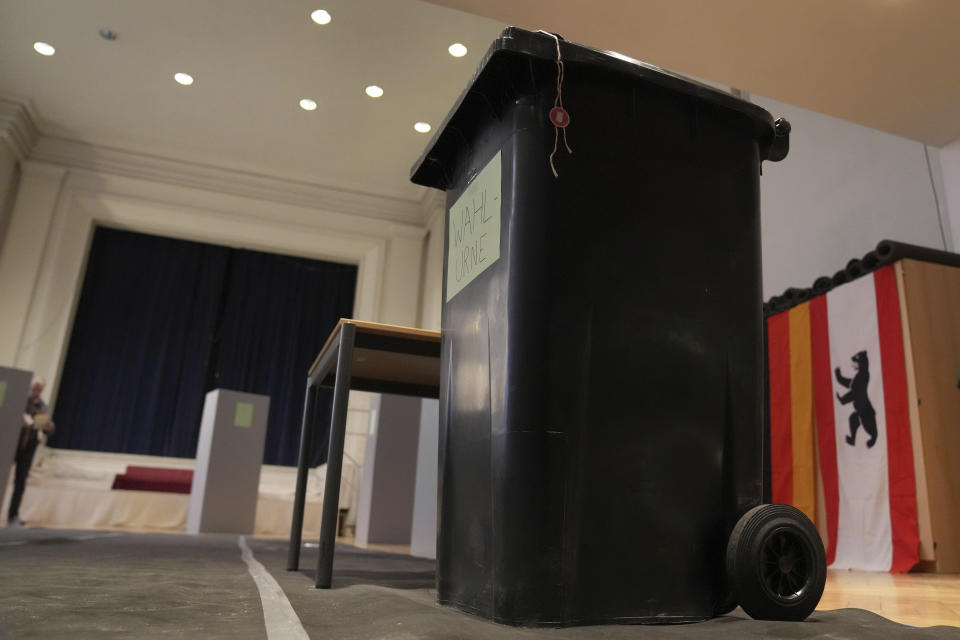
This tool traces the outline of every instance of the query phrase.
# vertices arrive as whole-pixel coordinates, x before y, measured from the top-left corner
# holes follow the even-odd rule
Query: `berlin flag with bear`
[[[820,529],[826,533],[827,562],[830,567],[899,572],[909,571],[918,561],[917,510],[898,289],[893,267],[888,266],[832,290],[790,310],[768,318],[771,478],[773,502],[793,504],[811,516],[821,513]],[[816,510],[815,472],[820,471],[823,507]],[[819,455],[819,469],[814,469],[814,447]]]

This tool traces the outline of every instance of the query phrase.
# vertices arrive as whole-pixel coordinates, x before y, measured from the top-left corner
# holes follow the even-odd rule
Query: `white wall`
[[[768,298],[791,286],[807,287],[820,275],[831,275],[844,266],[849,259],[861,256],[885,238],[941,249],[945,246],[923,144],[782,103],[753,96],[752,100],[776,116],[785,116],[792,124],[790,154],[780,163],[764,162],[761,183],[761,200],[764,297]],[[948,231],[946,249],[954,245]]]
[[[0,143],[0,247],[2,247],[14,202],[20,175],[20,169],[17,156],[13,149],[8,145]]]
[[[420,318],[419,327],[438,331],[441,327],[442,289],[442,278],[444,241],[445,213],[445,198],[443,193],[438,192],[431,200],[431,213],[427,225],[424,252],[424,264]]]
[[[47,243],[55,209],[61,195],[61,187],[66,170],[61,167],[28,161],[22,164],[23,170],[0,255],[0,313],[0,364],[42,372],[35,367],[38,363],[29,358],[23,360],[19,355],[29,321],[30,308],[34,300],[40,275],[52,262]],[[73,297],[72,292],[67,295],[69,300]],[[49,378],[49,374],[41,374]]]
[[[948,212],[950,225],[955,249],[960,249],[960,138],[952,143],[938,150],[944,186],[944,196],[941,208]]]
[[[35,144],[38,133],[34,120],[25,105],[19,102],[5,99],[0,95],[0,248],[2,248],[12,211],[21,173],[19,163],[24,159]]]
[[[419,314],[421,267],[423,247],[423,229],[404,227],[395,229],[391,227],[386,249],[384,277],[384,283],[381,289],[383,297],[380,306],[379,321],[404,326],[416,326]]]

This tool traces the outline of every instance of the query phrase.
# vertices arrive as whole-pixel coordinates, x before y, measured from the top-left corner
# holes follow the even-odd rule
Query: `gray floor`
[[[29,529],[0,529],[0,638],[242,638],[266,638],[260,594],[241,557],[236,536],[196,536],[62,531]],[[862,610],[817,613],[805,623],[774,623],[753,621],[737,614],[694,625],[646,627],[634,626],[586,627],[566,629],[517,629],[497,625],[436,605],[431,561],[338,546],[333,590],[316,590],[312,586],[313,549],[304,549],[301,572],[285,572],[286,543],[278,541],[248,540],[251,551],[280,585],[311,639],[456,639],[547,638],[560,639],[681,638],[960,638],[960,629],[943,627],[923,629],[904,627]]]

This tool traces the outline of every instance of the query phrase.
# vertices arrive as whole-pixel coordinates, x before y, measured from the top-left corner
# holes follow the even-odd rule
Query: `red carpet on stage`
[[[191,490],[193,471],[188,469],[174,469],[168,468],[136,466],[131,465],[126,468],[126,473],[116,475],[112,487],[114,489],[166,492],[189,494]]]

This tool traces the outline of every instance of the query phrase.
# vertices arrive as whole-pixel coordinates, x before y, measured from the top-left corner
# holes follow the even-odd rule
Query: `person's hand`
[[[48,434],[53,432],[55,428],[55,424],[51,421],[49,421],[44,424],[42,428],[44,432]]]

